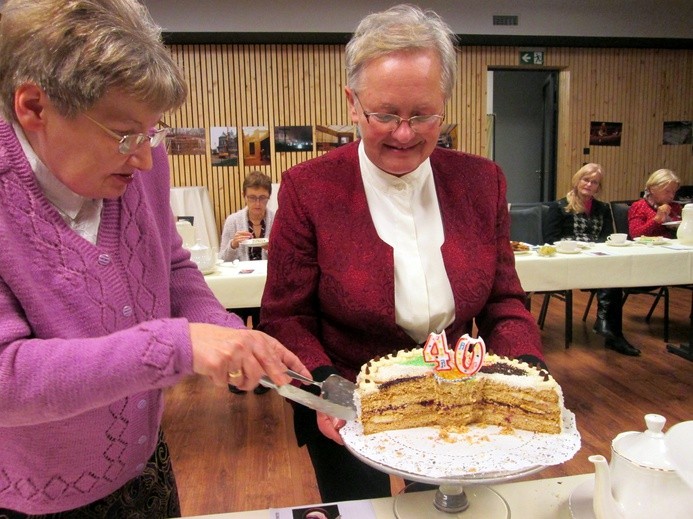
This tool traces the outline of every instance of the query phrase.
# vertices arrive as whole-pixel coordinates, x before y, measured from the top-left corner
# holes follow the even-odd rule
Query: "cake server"
[[[264,386],[275,390],[282,396],[307,407],[344,420],[354,420],[356,417],[356,410],[353,401],[353,391],[351,405],[345,405],[327,398],[315,395],[298,387],[288,384],[279,386],[274,383],[267,377],[263,376],[260,380],[260,384]],[[305,379],[316,385],[320,384],[309,379]],[[301,381],[305,377],[301,377]]]
[[[322,397],[337,404],[352,408],[355,412],[356,408],[354,401],[354,393],[356,389],[356,385],[343,377],[333,374],[327,377],[324,381],[320,382],[307,378],[292,370],[287,370],[286,373],[291,377],[306,384],[314,385],[320,388]]]

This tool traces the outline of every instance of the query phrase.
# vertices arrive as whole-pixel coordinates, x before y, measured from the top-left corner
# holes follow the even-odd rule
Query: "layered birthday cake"
[[[431,347],[431,337],[425,347],[400,351],[380,358],[376,358],[363,365],[357,378],[357,398],[360,420],[366,435],[388,430],[433,426],[445,428],[457,428],[469,425],[492,425],[555,434],[562,432],[563,395],[560,387],[547,371],[517,360],[486,353],[483,341],[465,336],[453,351],[448,349],[438,335]]]

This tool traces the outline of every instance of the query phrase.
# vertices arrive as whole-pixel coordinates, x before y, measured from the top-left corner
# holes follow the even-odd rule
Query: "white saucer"
[[[265,238],[255,238],[253,239],[244,240],[244,241],[239,244],[241,245],[251,247],[261,247],[265,246],[269,243],[269,239]]]
[[[582,252],[580,249],[574,250],[573,251],[561,250],[561,249],[557,247],[556,250],[558,253],[565,254],[578,254]]]
[[[571,494],[569,501],[569,507],[572,519],[596,519],[593,509],[593,497],[594,479],[593,477],[577,486]]]
[[[629,240],[625,240],[627,241],[623,243],[616,243],[611,241],[607,241],[606,243],[608,246],[621,247],[629,246],[633,244],[634,242]]]

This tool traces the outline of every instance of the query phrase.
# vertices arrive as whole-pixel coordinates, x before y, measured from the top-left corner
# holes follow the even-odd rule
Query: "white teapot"
[[[191,260],[195,262],[200,270],[204,273],[207,273],[214,269],[216,265],[216,258],[213,249],[205,245],[198,239],[194,246],[189,248],[191,255]]]
[[[596,519],[652,519],[658,517],[669,519],[680,519],[689,518],[693,509],[693,492],[678,475],[668,460],[662,429],[666,420],[662,415],[649,414],[645,416],[647,428],[645,432],[630,431],[621,433],[612,441],[611,462],[607,464],[606,457],[599,455],[593,455],[588,458],[595,466],[595,477],[593,507]]]
[[[682,244],[693,244],[693,204],[689,203],[684,206],[682,213],[682,221],[677,231],[677,237]]]

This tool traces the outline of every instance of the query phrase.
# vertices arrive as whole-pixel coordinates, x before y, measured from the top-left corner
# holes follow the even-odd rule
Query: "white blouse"
[[[430,332],[440,332],[454,321],[455,309],[452,289],[444,266],[441,249],[444,239],[444,231],[430,163],[428,159],[412,172],[398,177],[380,170],[366,155],[363,144],[359,144],[360,168],[370,212],[379,237],[394,249],[395,307],[396,322],[418,343],[424,343]]]

